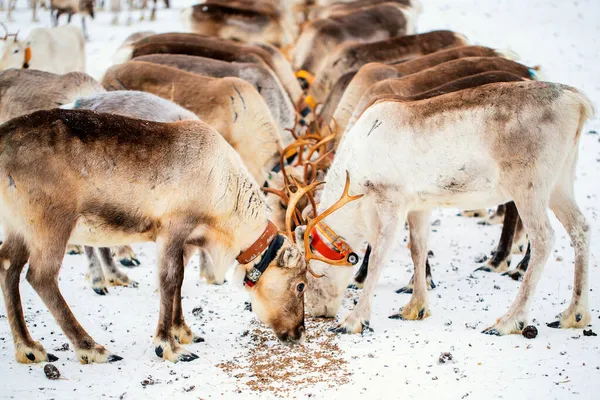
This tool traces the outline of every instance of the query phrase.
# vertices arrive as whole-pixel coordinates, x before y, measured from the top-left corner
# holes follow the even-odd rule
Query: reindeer
[[[81,21],[83,33],[86,40],[88,39],[87,29],[85,19],[87,15],[94,19],[94,0],[50,0],[50,13],[53,28],[58,26],[59,19],[62,14],[67,14],[68,18],[68,23],[70,23],[73,15],[76,14],[81,14]]]
[[[12,16],[12,14],[15,8],[17,0],[8,0],[7,17],[7,21],[10,22],[14,22],[14,20]],[[29,3],[32,9],[32,22],[39,22],[39,18],[37,16],[37,10],[38,0],[29,0]],[[0,5],[0,10],[4,8],[3,2],[1,2]],[[43,6],[43,1],[42,4]]]
[[[497,50],[481,46],[462,46],[458,47],[451,47],[405,61],[397,63],[386,64],[377,62],[369,63],[363,66],[357,71],[350,71],[336,81],[319,113],[319,119],[321,123],[329,124],[339,104],[357,104],[362,94],[379,81],[390,78],[394,78],[419,72],[451,60],[468,57],[503,57],[508,58],[504,53]]]
[[[96,95],[105,92],[104,88],[89,75],[79,72],[74,72],[63,75],[58,75],[42,71],[28,69],[24,70],[11,69],[0,72],[0,124],[14,118],[40,110],[45,110],[60,107],[69,107],[71,102],[80,97]],[[90,248],[84,250],[88,259],[88,275],[94,291],[102,295],[108,293],[106,284],[127,286],[136,285],[116,265],[109,249],[101,249],[97,252]],[[121,264],[125,266],[135,266],[140,264],[130,246],[123,246],[114,249],[116,255]],[[84,252],[79,246],[68,246],[66,251],[70,254],[79,254]],[[168,108],[163,104],[162,109],[164,113]],[[162,114],[155,112],[155,117]]]
[[[214,78],[206,77],[162,65],[140,61],[132,61],[109,68],[101,82],[108,91],[121,90],[137,90],[147,92],[172,101],[196,114],[199,118],[217,130],[238,153],[257,182],[262,181],[263,169],[270,170],[277,164],[282,145],[280,134],[267,106],[251,84],[239,78]]]
[[[312,8],[309,13],[309,19],[313,20],[346,15],[350,13],[366,9],[384,3],[397,3],[413,10],[415,20],[422,11],[422,7],[419,0],[356,0],[348,2],[342,1],[332,2],[328,4],[315,7]]]
[[[147,6],[148,0],[145,0],[138,6],[134,0],[127,0],[128,10],[127,25],[130,25],[132,22],[132,14],[135,9],[141,9],[140,18],[139,16],[140,21],[145,21],[145,13]],[[111,21],[112,25],[119,25],[119,16],[121,12],[121,0],[110,0],[110,10],[113,14],[113,17]],[[148,19],[151,21],[156,21],[157,1],[158,0],[154,0],[152,8],[150,11],[150,15]],[[170,5],[168,1],[165,2],[165,7],[170,9]]]
[[[338,132],[340,136],[335,140],[338,144],[344,132],[351,128],[367,105],[380,95],[389,94],[395,94],[401,96],[408,96],[429,90],[454,80],[488,71],[505,71],[524,78],[530,79],[535,77],[535,71],[531,68],[510,60],[499,57],[467,57],[448,61],[422,71],[404,76],[397,72],[395,78],[380,79],[365,90],[357,103],[352,103],[358,86],[342,100],[333,117],[340,128]],[[387,71],[387,66],[380,66]]]
[[[182,10],[180,19],[184,26],[186,31],[209,36],[215,36],[225,39],[230,39],[248,43],[255,42],[266,42],[278,46],[285,46],[291,43],[295,36],[295,32],[290,22],[282,11],[278,1],[268,0],[208,0]]]
[[[305,264],[297,248],[269,223],[269,212],[259,188],[235,152],[214,129],[200,121],[182,121],[174,123],[160,123],[89,111],[53,109],[14,119],[0,127],[0,168],[7,184],[0,189],[0,217],[6,230],[6,240],[0,249],[0,280],[18,361],[28,363],[57,359],[31,338],[25,324],[19,291],[19,275],[28,260],[27,280],[43,300],[74,347],[78,359],[83,363],[113,362],[122,359],[97,343],[75,319],[59,290],[58,275],[66,244],[71,243],[99,246],[128,244],[133,242],[152,241],[157,242],[160,298],[160,316],[154,339],[155,354],[159,357],[173,362],[193,360],[199,358],[180,345],[199,340],[185,323],[181,306],[181,290],[185,265],[197,245],[207,249],[218,269],[227,269],[237,260],[236,279],[244,283],[257,316],[274,330],[280,340],[291,343],[300,340],[304,332],[303,294],[306,285]]]
[[[0,70],[11,68],[28,69],[28,68],[60,74],[76,71],[85,72],[85,41],[80,28],[68,25],[49,29],[45,28],[34,28],[24,41],[17,40],[17,34],[11,35],[7,32],[4,38],[4,45],[0,62]]]
[[[293,129],[296,118],[296,110],[294,104],[278,79],[270,69],[262,64],[254,63],[247,63],[229,62],[202,57],[176,54],[155,54],[136,58],[135,60],[170,66],[181,70],[205,76],[218,78],[227,77],[238,77],[252,84],[266,103],[281,132],[287,129]],[[291,144],[292,135],[283,136],[284,145]]]
[[[184,54],[217,59],[222,61],[260,63],[270,68],[276,75],[294,103],[298,105],[303,103],[304,95],[300,86],[289,63],[274,47],[266,45],[247,45],[228,40],[214,38],[188,33],[166,33],[146,37],[124,48],[120,52],[119,62],[124,62],[131,59],[152,54]]]
[[[385,3],[377,5],[345,15],[310,21],[304,25],[294,48],[292,65],[295,70],[314,75],[326,61],[328,55],[339,45],[346,42],[363,43],[373,42],[414,33],[412,11],[403,5],[392,3]]]
[[[323,102],[331,88],[340,77],[349,71],[356,70],[370,62],[383,62],[387,63],[404,61],[448,48],[467,45],[467,41],[465,37],[457,33],[449,31],[433,31],[427,33],[398,37],[371,43],[348,43],[340,45],[328,56],[326,61],[316,74],[308,92],[307,103],[314,106]]]
[[[305,300],[310,315],[334,316],[340,306],[344,290],[352,273],[351,269],[338,267],[355,263],[355,254],[366,241],[372,245],[370,272],[357,305],[337,328],[338,332],[357,333],[369,327],[372,296],[383,265],[387,262],[408,216],[412,259],[415,265],[414,290],[409,302],[394,318],[409,320],[423,319],[429,315],[425,271],[430,210],[437,207],[471,208],[514,201],[530,238],[531,258],[517,297],[508,312],[482,333],[497,335],[520,333],[527,323],[527,311],[538,280],[554,244],[554,234],[546,209],[551,208],[570,236],[575,250],[575,278],[571,304],[549,327],[580,328],[589,323],[588,294],[589,226],[574,198],[573,188],[579,141],[584,123],[594,114],[590,101],[576,89],[564,85],[535,81],[494,83],[418,101],[406,101],[389,96],[375,101],[347,134],[329,171],[319,207],[319,215],[306,226],[296,230],[296,240],[303,238],[308,269],[325,276],[319,279],[310,277]],[[312,254],[311,243],[322,249],[331,256]],[[317,243],[325,229],[333,244],[322,238],[324,247]],[[333,212],[347,202],[343,211]]]

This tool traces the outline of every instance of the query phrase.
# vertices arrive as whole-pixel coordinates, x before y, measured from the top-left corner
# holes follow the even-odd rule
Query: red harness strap
[[[341,260],[345,258],[346,254],[340,252],[337,248],[333,249],[322,240],[315,226],[311,233],[312,239],[311,246],[323,256],[328,259],[336,261]]]

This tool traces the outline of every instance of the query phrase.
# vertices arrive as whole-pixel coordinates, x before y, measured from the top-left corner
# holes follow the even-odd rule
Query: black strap
[[[282,235],[277,234],[275,238],[271,242],[269,246],[263,255],[259,263],[254,266],[245,276],[244,280],[244,284],[249,287],[254,286],[276,256],[278,252],[284,243],[284,239]]]

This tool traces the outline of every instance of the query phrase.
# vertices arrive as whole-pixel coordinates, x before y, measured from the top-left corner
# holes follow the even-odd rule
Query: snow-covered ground
[[[60,287],[78,320],[97,341],[125,358],[120,363],[101,365],[79,365],[72,351],[55,350],[68,342],[41,301],[24,280],[21,289],[27,322],[33,336],[61,360],[55,363],[65,379],[50,381],[45,377],[42,364],[27,366],[14,361],[12,340],[4,308],[0,308],[0,398],[22,399],[119,398],[123,399],[206,398],[270,398],[275,395],[322,398],[363,398],[509,399],[600,398],[600,337],[584,337],[581,330],[553,330],[544,325],[569,304],[573,272],[573,254],[566,234],[556,221],[557,244],[540,282],[530,315],[530,322],[539,328],[539,336],[531,341],[521,336],[489,337],[479,332],[502,315],[516,294],[519,283],[501,276],[473,271],[477,255],[491,251],[499,236],[499,226],[479,226],[476,220],[455,217],[456,209],[435,213],[440,225],[432,227],[430,246],[436,256],[431,259],[438,288],[430,292],[432,316],[424,321],[403,322],[386,318],[406,303],[410,296],[394,294],[394,290],[404,285],[411,276],[411,262],[404,244],[399,244],[393,263],[386,267],[377,289],[371,326],[376,330],[371,336],[331,336],[325,332],[331,321],[309,321],[310,343],[290,349],[278,345],[269,331],[259,326],[250,312],[244,310],[245,294],[230,285],[210,286],[199,280],[197,260],[188,269],[183,291],[186,320],[207,342],[187,346],[201,357],[192,363],[171,364],[155,357],[151,342],[159,306],[154,265],[157,253],[153,244],[134,246],[143,265],[127,272],[140,283],[138,288],[111,288],[109,296],[97,296],[83,279],[86,271],[84,256],[66,256],[60,278]],[[584,91],[600,109],[600,19],[599,0],[495,0],[424,1],[424,12],[418,24],[420,31],[449,28],[466,34],[473,43],[517,51],[526,65],[542,65],[547,80],[570,84]],[[577,199],[593,227],[590,266],[590,301],[593,329],[600,331],[600,245],[600,134],[598,118],[584,128],[576,186]],[[125,37],[138,30],[170,31],[180,29],[178,8],[191,2],[174,0],[174,10],[159,10],[157,21],[112,27],[109,13],[101,12],[88,24],[91,39],[87,47],[89,73],[98,79],[111,63],[112,54]],[[41,11],[42,24],[33,24],[22,0],[9,29],[20,30],[23,37],[33,26],[49,26],[48,11]],[[341,315],[351,309],[358,292],[349,290]],[[442,352],[451,352],[454,361],[442,364],[437,360]]]

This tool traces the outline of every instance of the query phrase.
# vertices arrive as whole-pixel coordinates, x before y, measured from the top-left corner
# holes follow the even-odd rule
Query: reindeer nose
[[[281,342],[289,344],[294,343],[300,341],[303,337],[305,329],[303,324],[294,329],[276,334],[278,338]]]

